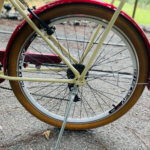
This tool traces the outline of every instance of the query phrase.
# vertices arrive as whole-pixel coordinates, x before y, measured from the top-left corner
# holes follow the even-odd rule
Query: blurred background
[[[150,24],[150,0],[131,0],[127,0],[127,2],[124,7],[123,10],[124,11],[132,17],[133,17],[134,6],[135,6],[136,1],[137,1],[136,12],[134,18],[136,22],[143,25],[147,25]],[[37,8],[44,5],[45,4],[49,3],[50,2],[55,1],[53,0],[37,0],[39,1],[35,0],[25,0],[25,1],[30,7],[34,5],[38,6],[37,7]],[[114,4],[117,8],[118,4],[119,6],[120,0],[114,0]],[[112,0],[100,0],[108,3],[111,3]],[[5,0],[5,3],[9,3],[9,0]],[[24,0],[19,0],[22,1]]]

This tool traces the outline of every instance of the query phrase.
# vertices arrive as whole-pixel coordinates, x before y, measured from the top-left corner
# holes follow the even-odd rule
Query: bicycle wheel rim
[[[114,107],[118,107],[117,109],[113,107],[106,112],[101,115],[100,115],[93,117],[89,118],[85,118],[79,119],[82,117],[76,118],[72,118],[74,119],[69,118],[68,121],[68,122],[75,123],[80,123],[93,122],[99,120],[101,120],[110,116],[115,113],[121,108],[125,105],[125,103],[129,100],[132,95],[133,91],[134,93],[135,86],[132,89],[132,92],[130,91],[128,91],[132,93],[128,96],[128,99],[123,100],[119,101],[119,103]],[[35,101],[31,96],[27,90],[28,89],[23,89],[23,87],[19,86],[21,87],[24,94],[31,104],[32,105],[42,113],[47,116],[54,119],[63,121],[63,117],[61,116],[57,116],[49,112],[43,108],[36,102]],[[135,70],[138,70],[138,59],[137,59],[135,50],[133,49],[132,45],[127,38],[126,36],[121,33],[117,27],[114,28],[114,29],[116,33],[119,32],[120,32],[120,36],[123,36],[126,42],[127,40],[128,42],[128,47],[130,47],[130,53],[132,56],[133,64],[134,66],[133,73],[133,75]],[[132,83],[134,79],[134,81],[135,85],[138,79],[138,71],[136,73],[136,82],[134,77],[131,81]],[[107,24],[107,23],[105,20],[102,24],[102,21],[101,24],[106,26]],[[94,21],[98,22],[100,21],[96,19],[98,18],[93,17],[94,19]],[[73,15],[73,18],[77,20],[78,18],[77,19],[75,15]],[[28,38],[27,40],[23,47],[27,45],[25,44],[28,43]],[[88,20],[92,16],[88,16],[86,19]],[[22,55],[22,51],[21,50],[20,56]],[[66,17],[64,18],[68,17],[67,18],[71,16],[64,16]],[[60,21],[56,21],[59,23],[60,23]],[[33,33],[29,39],[32,37]],[[125,94],[127,95],[130,93]],[[55,18],[54,22],[56,20]],[[60,19],[59,17],[58,19]],[[51,22],[53,22],[52,20]],[[132,47],[132,51],[131,49]],[[53,26],[53,23],[52,24]]]

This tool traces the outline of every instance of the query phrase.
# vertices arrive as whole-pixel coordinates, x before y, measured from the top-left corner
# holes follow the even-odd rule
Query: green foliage
[[[150,24],[150,8],[149,10],[143,9],[139,7],[137,7],[136,14],[135,13],[135,18],[134,18],[137,23],[145,25]],[[124,7],[123,6],[123,11],[125,12],[132,17],[134,6],[135,0],[129,0],[130,2],[130,3],[126,3]],[[117,8],[120,2],[120,0],[115,0],[114,6],[115,5]],[[112,0],[101,0],[106,2],[108,3],[112,2],[110,1]],[[133,1],[133,4],[130,4],[132,3]],[[145,0],[140,0],[143,1]],[[146,0],[149,1],[150,1],[150,0]]]
[[[150,0],[138,0],[138,7],[140,7],[144,9],[149,9],[150,11]],[[128,3],[133,4],[135,3],[135,0],[127,0]]]

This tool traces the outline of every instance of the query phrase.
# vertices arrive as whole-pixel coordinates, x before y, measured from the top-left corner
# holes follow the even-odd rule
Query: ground
[[[105,126],[90,130],[80,131],[73,131],[65,130],[62,139],[59,150],[78,150],[76,149],[85,150],[128,150],[126,149],[135,150],[150,150],[150,127],[149,123],[150,113],[150,93],[146,87],[141,97],[134,107],[126,114],[121,118],[116,121]],[[54,150],[54,149],[60,129],[57,128],[44,123],[40,121],[28,113],[20,104],[15,97],[12,91],[9,91],[4,89],[0,89],[0,150]],[[0,31],[8,31],[12,32],[16,25],[20,22],[16,21],[6,20],[0,19]],[[10,36],[9,34],[0,34],[0,49],[5,49],[5,48]],[[49,129],[51,132],[49,139],[46,139],[42,134]],[[8,81],[5,81],[1,86],[9,87]],[[150,41],[150,34],[146,33],[146,34]]]

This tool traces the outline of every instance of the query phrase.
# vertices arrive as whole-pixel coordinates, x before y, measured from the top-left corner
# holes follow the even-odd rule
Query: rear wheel
[[[146,83],[148,71],[147,55],[144,44],[137,31],[124,17],[120,16],[105,40],[86,76],[85,79],[87,83],[85,86],[79,88],[79,91],[75,98],[66,127],[68,129],[77,130],[93,128],[107,124],[117,119],[127,112],[136,102],[139,98],[145,86],[137,83]],[[70,4],[48,10],[39,15],[40,18],[51,26],[57,27],[53,35],[60,43],[56,46],[77,70],[81,73],[84,69],[98,42],[106,28],[109,21],[113,14],[113,11],[99,6],[94,6],[87,4]],[[67,65],[61,61],[60,63],[56,62],[48,54],[53,54],[54,58],[56,55],[52,49],[35,33],[29,25],[26,25],[18,35],[12,46],[8,63],[8,72],[9,76],[31,77],[49,79],[47,78],[62,79],[73,79],[74,75]],[[57,83],[22,81],[9,81],[16,96],[23,106],[32,114],[41,120],[52,125],[61,127],[67,107],[69,103],[69,93],[74,85],[67,83]],[[83,57],[89,42],[99,23],[102,27],[87,55]],[[27,69],[35,68],[36,65],[42,69],[50,68],[50,71],[37,71],[25,72],[23,69],[25,65],[28,65]],[[68,50],[69,54],[68,57],[62,50],[62,46]],[[44,61],[32,55],[30,53],[42,56]],[[71,54],[79,63],[77,64],[70,58]],[[62,68],[62,71],[58,72],[54,69]],[[39,25],[35,20],[35,24]]]

